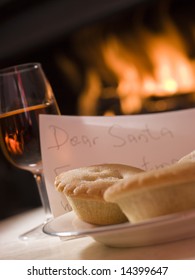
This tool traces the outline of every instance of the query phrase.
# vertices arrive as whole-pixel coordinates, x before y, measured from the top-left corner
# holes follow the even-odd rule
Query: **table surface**
[[[90,237],[86,237],[65,241],[60,240],[58,237],[54,237],[43,234],[41,238],[28,241],[22,241],[17,237],[22,233],[39,224],[44,220],[44,216],[42,208],[40,208],[15,216],[14,216],[0,222],[0,260],[37,260],[97,260],[151,260],[166,260],[176,260],[180,259],[184,260],[189,259],[195,259],[195,237],[179,241],[166,243],[153,246],[138,247],[132,248],[116,248],[108,247],[97,242]]]

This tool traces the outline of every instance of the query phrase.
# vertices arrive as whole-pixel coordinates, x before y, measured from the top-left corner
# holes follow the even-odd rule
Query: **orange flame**
[[[130,45],[125,50],[123,42],[119,41],[117,37],[110,37],[106,42],[102,44],[102,50],[106,64],[114,73],[117,77],[118,83],[117,92],[120,100],[123,113],[132,113],[140,110],[142,106],[142,99],[151,96],[163,96],[182,93],[188,93],[195,90],[195,70],[192,61],[188,58],[181,40],[175,28],[167,21],[167,28],[168,32],[165,31],[161,34],[155,35],[147,31],[141,32],[142,42],[144,44],[147,55],[153,66],[152,72],[146,73],[144,66],[141,65],[140,60],[142,53],[138,54],[132,50]]]
[[[185,41],[173,22],[167,14],[161,20],[161,30],[157,33],[151,31],[144,26],[140,26],[131,34],[126,31],[117,33],[113,32],[96,40],[98,52],[89,53],[85,53],[86,57],[93,56],[90,61],[96,61],[93,66],[91,62],[86,72],[86,86],[81,95],[79,102],[80,114],[85,115],[95,115],[98,100],[106,92],[102,81],[106,81],[108,85],[114,88],[116,96],[119,100],[122,113],[125,114],[140,112],[146,99],[152,96],[163,97],[182,94],[195,93],[195,68],[194,61],[191,60],[188,55]],[[108,83],[113,79],[105,80],[109,75],[114,78],[114,85]],[[104,114],[113,114],[109,110]],[[109,70],[107,74],[102,76],[102,74]],[[104,95],[105,99],[110,97]]]
[[[13,154],[18,155],[16,154],[21,155],[23,153],[23,149],[21,144],[17,139],[17,134],[11,135],[11,138],[10,135],[6,134],[5,138],[5,142],[7,146],[8,151],[12,153]]]

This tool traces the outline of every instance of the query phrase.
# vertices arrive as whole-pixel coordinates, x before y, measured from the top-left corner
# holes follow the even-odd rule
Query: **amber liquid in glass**
[[[18,167],[34,172],[42,168],[41,157],[40,143],[39,122],[39,114],[58,114],[56,104],[52,103],[46,103],[44,104],[36,105],[34,106],[20,109],[6,113],[0,115],[0,132],[1,146],[4,153],[6,157],[10,162]]]

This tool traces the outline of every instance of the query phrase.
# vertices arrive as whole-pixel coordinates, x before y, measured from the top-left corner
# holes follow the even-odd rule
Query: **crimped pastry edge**
[[[122,181],[130,177],[134,176],[139,173],[144,171],[139,168],[123,164],[112,163],[110,164],[101,164],[84,167],[79,168],[70,170],[62,173],[56,176],[54,184],[57,191],[62,192],[67,196],[72,197],[96,199],[103,199],[104,192],[111,186],[115,184],[117,180],[118,181]],[[100,178],[90,182],[90,180],[86,182],[82,180],[86,177],[85,172],[87,173],[91,168],[110,169],[112,173],[112,171],[116,170],[118,172],[119,178],[114,178],[113,181],[108,179],[108,182],[106,177],[102,178],[102,182],[97,180]],[[68,175],[70,178],[67,180]],[[84,172],[80,174],[79,172]],[[66,182],[69,180],[69,183]],[[101,173],[100,176],[101,179]]]
[[[169,185],[176,185],[191,182],[195,182],[195,162],[184,162],[180,163],[176,163],[172,165],[156,170],[146,171],[135,175],[131,178],[127,179],[115,184],[107,189],[104,193],[104,197],[105,201],[111,202],[115,202],[120,196],[125,196],[125,195],[141,191],[147,191],[148,188],[158,188],[165,187]]]

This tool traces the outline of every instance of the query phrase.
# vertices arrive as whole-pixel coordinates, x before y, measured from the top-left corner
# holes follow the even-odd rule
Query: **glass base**
[[[42,231],[42,229],[44,225],[47,221],[46,221],[42,224],[41,224],[34,228],[20,235],[19,234],[19,239],[23,241],[28,241],[42,239],[49,237]]]

